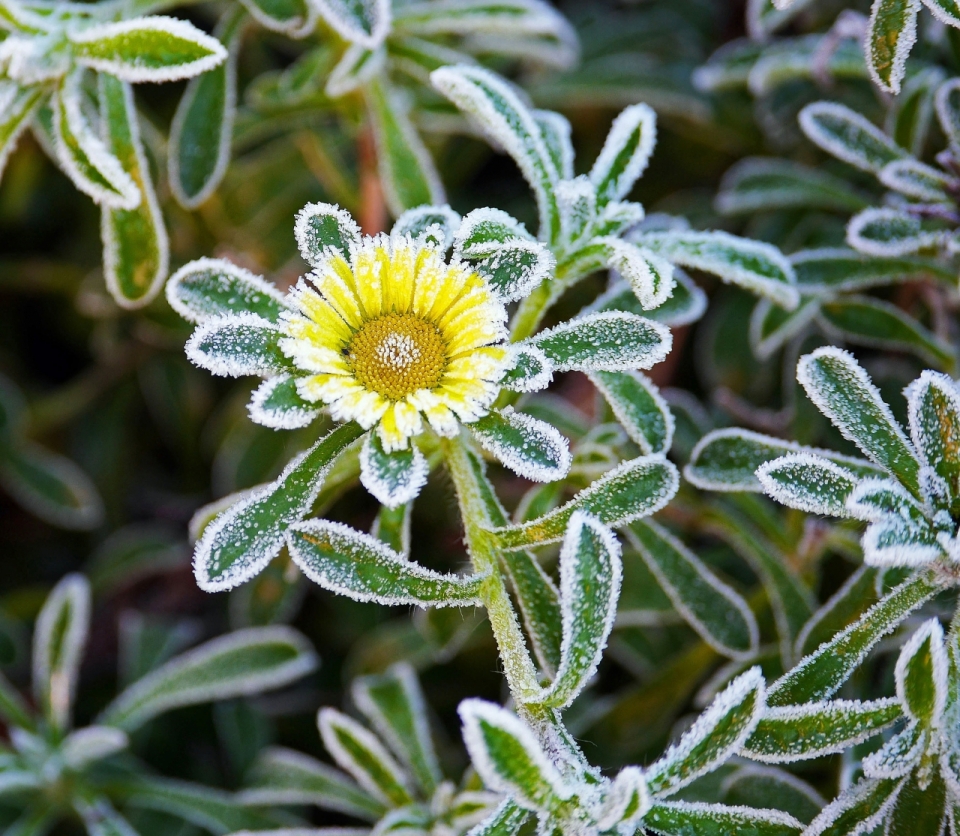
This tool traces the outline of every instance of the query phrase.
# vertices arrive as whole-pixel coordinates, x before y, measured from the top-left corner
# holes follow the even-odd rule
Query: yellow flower
[[[485,415],[498,393],[507,358],[506,309],[484,279],[462,262],[445,263],[439,248],[407,236],[365,237],[347,258],[338,250],[329,249],[317,269],[291,292],[297,311],[283,315],[281,349],[307,376],[298,379],[298,391],[305,400],[327,404],[335,420],[356,421],[365,428],[376,427],[386,451],[408,448],[409,439],[423,431],[423,417],[439,435],[452,436],[457,432],[457,421],[469,423]]]

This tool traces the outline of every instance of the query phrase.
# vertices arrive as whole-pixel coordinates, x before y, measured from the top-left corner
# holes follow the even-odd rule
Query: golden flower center
[[[365,322],[355,334],[345,352],[356,378],[364,387],[392,400],[399,400],[420,389],[432,389],[439,384],[447,362],[445,341],[435,324],[410,313],[390,313]]]

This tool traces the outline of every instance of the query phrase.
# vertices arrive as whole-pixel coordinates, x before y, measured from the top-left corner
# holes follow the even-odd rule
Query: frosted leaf
[[[675,426],[674,418],[666,402],[655,385],[645,376],[636,371],[616,372],[588,372],[589,379],[603,395],[617,419],[628,435],[640,448],[643,454],[666,453],[671,447]]]
[[[882,184],[908,197],[918,200],[932,202],[939,202],[950,200],[946,190],[956,184],[942,172],[912,158],[893,161],[882,168],[878,176]]]
[[[622,574],[621,548],[613,532],[588,515],[578,511],[572,515],[560,554],[560,599],[562,618],[562,637],[559,666],[553,682],[543,692],[524,702],[561,709],[570,705],[595,673],[600,661],[615,618]]]
[[[802,357],[798,364],[797,378],[810,399],[846,438],[852,441],[872,460],[894,474],[912,491],[918,490],[919,463],[908,439],[867,374],[851,354],[840,349],[827,346]]]
[[[95,24],[68,34],[75,60],[80,64],[115,76],[130,83],[171,81],[192,77],[215,67],[227,59],[227,52],[218,40],[206,34],[187,21],[164,16],[150,16],[121,21]]]
[[[612,200],[619,200],[625,197],[646,169],[656,143],[656,115],[650,107],[641,103],[626,108],[614,120],[604,145],[590,172],[590,179],[596,188],[598,204],[602,206]]]
[[[674,285],[670,297],[657,307],[651,310],[644,309],[632,288],[614,272],[611,273],[611,282],[610,287],[582,311],[583,314],[602,311],[619,310],[641,315],[672,328],[690,324],[700,319],[706,310],[707,298],[703,290],[681,268],[673,267]]]
[[[89,633],[91,614],[91,591],[89,582],[81,574],[73,573],[64,577],[53,589],[44,603],[36,622],[33,640],[32,665],[33,692],[38,705],[53,727],[64,728],[69,724],[80,666]]]
[[[721,654],[736,659],[753,657],[759,644],[759,631],[756,620],[747,603],[735,590],[721,580],[690,550],[678,539],[651,521],[636,521],[627,531],[627,536],[677,611],[707,644]]]
[[[518,239],[530,241],[535,240],[523,224],[504,211],[487,207],[473,210],[465,216],[456,232],[453,244],[455,257],[468,257],[476,247],[484,249],[490,244],[505,243]]]
[[[895,669],[896,692],[908,716],[928,727],[939,727],[947,701],[949,667],[942,626],[934,617],[925,622],[910,638],[901,650]]]
[[[864,602],[880,595],[875,588],[878,574],[872,567],[860,566],[847,579],[841,586],[811,617],[797,636],[794,646],[793,658],[798,659],[814,651],[825,641],[829,641],[837,631],[862,612]]]
[[[574,178],[574,151],[571,140],[571,126],[569,120],[562,114],[546,110],[534,110],[533,116],[538,125],[545,145],[562,180],[570,180]],[[562,21],[561,28],[566,29],[568,25],[565,19],[545,3],[538,3],[537,7],[550,14],[552,19]],[[577,36],[573,33],[574,42]]]
[[[529,392],[538,391],[547,387],[553,379],[554,366],[545,353],[534,345],[527,343],[518,343],[510,346],[510,366],[499,383],[502,387],[519,392]]]
[[[407,450],[400,450],[389,453],[385,451],[377,433],[369,433],[365,439],[360,456],[360,474],[362,484],[378,501],[389,508],[395,508],[411,501],[417,496],[427,480],[428,472],[427,461],[417,446],[412,443]]]
[[[950,145],[955,146],[960,146],[960,78],[954,78],[946,81],[938,87],[935,96],[935,108],[939,124]]]
[[[792,453],[761,465],[757,471],[757,477],[765,493],[781,504],[811,513],[843,517],[849,513],[846,501],[859,482],[855,474],[821,457],[806,452]]]
[[[775,246],[735,236],[722,232],[674,231],[670,232],[646,232],[637,236],[637,242],[672,262],[688,268],[700,270],[718,276],[722,281],[740,286],[751,292],[769,299],[781,307],[790,310],[799,305],[799,295],[795,287],[795,274],[791,264]]]
[[[235,377],[250,375],[268,376],[288,373],[296,369],[280,347],[283,333],[276,325],[253,313],[241,313],[228,316],[206,320],[199,325],[185,345],[185,352],[191,362],[215,375]]]
[[[531,416],[516,412],[509,407],[501,411],[493,411],[469,425],[469,429],[482,447],[493,455],[505,466],[522,477],[538,482],[552,482],[563,478],[570,470],[571,458],[568,442],[554,427]]]
[[[942,550],[938,543],[937,532],[928,524],[918,503],[898,484],[889,480],[865,480],[849,498],[848,507],[854,517],[873,521],[862,538],[865,564],[877,566],[920,566],[940,558]]]
[[[881,89],[895,94],[899,93],[907,59],[917,37],[917,17],[920,7],[919,0],[873,0],[864,49],[871,78]]]
[[[580,370],[585,371],[621,371],[650,368],[664,359],[672,348],[672,336],[668,328],[643,317],[623,312],[612,311],[585,315],[540,332],[529,341],[544,352],[558,371]]]
[[[169,661],[152,671],[119,694],[99,716],[98,722],[132,732],[154,717],[176,708],[244,696],[250,696],[285,686],[316,670],[319,661],[309,642],[302,634],[286,626],[276,625],[235,631],[207,642]]]
[[[329,25],[345,40],[368,49],[374,49],[384,41],[390,32],[392,15],[390,0],[311,0]]]
[[[568,524],[574,513],[579,510],[591,515],[607,526],[618,527],[655,512],[665,506],[675,494],[678,486],[678,474],[673,464],[659,454],[626,461],[608,472],[581,491],[570,502],[522,525],[496,527],[492,529],[502,548],[508,550],[561,541],[564,537]]]
[[[871,607],[856,621],[839,632],[770,686],[767,692],[767,701],[769,706],[781,706],[826,699],[836,692],[862,662],[873,647],[911,614],[944,587],[930,574],[920,572],[915,574]]]
[[[582,175],[573,179],[559,181],[555,190],[560,216],[563,240],[567,242],[577,242],[589,231],[596,216],[596,190],[587,177]]]
[[[435,572],[410,561],[377,539],[342,524],[320,519],[313,519],[293,526],[286,540],[292,558],[308,578],[327,590],[360,601],[373,601],[387,606],[410,605],[424,607],[467,606],[480,604],[483,576],[462,576]]]
[[[629,201],[612,201],[602,208],[593,223],[593,235],[602,237],[606,236],[618,238],[634,228],[643,221],[645,214],[642,205]]]
[[[312,506],[326,477],[339,455],[363,434],[363,429],[354,423],[342,425],[317,442],[311,449],[293,459],[275,481],[248,493],[217,516],[203,531],[194,553],[194,572],[199,586],[206,591],[219,591],[231,588],[257,575],[284,548],[287,529],[304,518]]]
[[[241,5],[258,24],[271,31],[281,33],[295,39],[304,38],[317,27],[317,12],[313,5],[302,0],[291,0],[281,3],[274,3],[269,0],[241,0]]]
[[[386,63],[386,51],[382,48],[371,49],[359,44],[351,44],[346,50],[340,60],[330,73],[327,79],[324,91],[329,98],[336,99],[358,90],[371,81],[376,75],[382,71]]]
[[[274,429],[295,429],[305,427],[314,421],[321,413],[314,404],[303,400],[298,393],[295,378],[283,375],[266,379],[254,392],[248,407],[249,418],[256,423]]]
[[[950,236],[947,230],[925,229],[920,219],[896,209],[872,208],[861,212],[851,219],[847,227],[846,240],[849,245],[860,252],[877,257],[910,255],[929,248],[945,244]]]
[[[799,307],[792,311],[785,312],[767,299],[760,299],[753,309],[750,320],[749,337],[751,348],[756,359],[767,360],[782,348],[786,343],[805,331],[822,311],[821,301],[815,297],[803,298]]]
[[[492,814],[467,832],[467,836],[515,836],[526,822],[531,814],[528,810],[520,806],[511,798],[507,798],[500,804]]]
[[[759,667],[755,667],[738,677],[716,697],[708,708],[682,736],[678,743],[671,746],[663,756],[647,769],[648,789],[655,798],[670,795],[716,768],[737,752],[756,727],[764,711],[764,680]]]
[[[413,239],[436,245],[443,253],[451,247],[462,222],[461,216],[447,205],[441,206],[422,206],[407,210],[396,221],[391,231],[391,237],[408,236]]]
[[[473,246],[464,256],[473,266],[477,273],[486,278],[495,293],[505,302],[516,301],[523,298],[553,274],[556,264],[554,255],[540,242],[516,239],[502,244],[493,243]]]
[[[824,295],[839,291],[855,291],[933,276],[953,281],[952,273],[942,274],[942,269],[935,260],[906,257],[870,257],[847,248],[824,248],[800,251],[790,256],[797,276],[798,286],[803,294]]]
[[[629,283],[644,310],[652,310],[658,308],[670,298],[675,284],[673,266],[670,259],[662,257],[644,246],[638,246],[611,236],[596,239],[591,246],[605,248],[605,265],[616,271]]]
[[[431,738],[426,705],[414,670],[406,661],[392,665],[384,674],[359,677],[352,685],[351,694],[356,705],[399,759],[412,770],[423,790],[429,795],[434,791],[443,778]]]
[[[638,766],[627,766],[620,770],[612,782],[600,808],[596,826],[601,832],[616,829],[621,832],[620,826],[631,833],[637,828],[650,806],[650,800],[643,771]]]
[[[413,799],[407,777],[404,771],[375,735],[353,719],[332,708],[321,708],[317,716],[318,727],[325,747],[340,767],[354,778],[360,786],[376,799],[389,806],[398,807],[411,803]]]
[[[338,251],[348,260],[361,241],[361,233],[358,225],[349,212],[336,205],[324,203],[311,203],[303,207],[297,214],[294,227],[294,233],[301,255],[305,261],[315,267],[322,267],[330,250]]]
[[[766,836],[800,836],[801,832],[806,836],[803,824],[791,815],[775,810],[750,807],[683,801],[668,801],[656,800],[645,816],[643,824],[654,832],[676,834],[756,834]]]
[[[784,27],[806,8],[811,5],[812,0],[748,0],[747,7],[747,29],[751,39],[761,43],[767,40],[771,34]]]
[[[0,176],[2,176],[7,160],[14,149],[22,133],[29,125],[33,115],[40,105],[43,97],[42,91],[34,87],[22,87],[10,79],[0,79],[0,152]]]
[[[911,527],[926,527],[927,523],[923,508],[900,484],[891,479],[868,479],[861,482],[846,500],[846,506],[851,515],[859,519],[870,522],[884,521],[890,519],[899,520]]]
[[[69,769],[80,770],[97,761],[122,751],[129,745],[128,736],[122,730],[110,727],[93,725],[71,732],[63,741],[60,748],[60,754]]]
[[[102,797],[95,797],[88,799],[81,797],[73,802],[74,809],[82,821],[88,836],[140,836],[127,820],[114,809],[109,800]]]
[[[211,318],[243,313],[255,314],[273,323],[277,323],[282,313],[290,309],[287,299],[273,284],[250,272],[223,259],[202,258],[191,262],[179,269],[169,280],[166,287],[166,297],[172,308],[190,322],[199,323]]]
[[[913,720],[900,732],[892,737],[877,751],[864,758],[862,765],[864,773],[868,778],[880,779],[899,778],[911,771],[919,759],[927,743],[927,736],[924,732],[921,724]]]
[[[767,763],[790,763],[842,752],[878,734],[901,718],[903,714],[898,700],[890,698],[866,702],[843,700],[813,702],[800,705],[768,707],[753,733],[744,744],[741,754],[751,759]]]
[[[898,146],[880,130],[858,113],[839,103],[820,101],[808,105],[802,109],[798,117],[800,126],[810,140],[824,150],[839,159],[862,170],[876,174],[888,163],[907,157],[907,152]]]
[[[488,788],[510,795],[517,804],[527,809],[538,811],[550,809],[558,802],[569,799],[574,791],[566,785],[556,768],[544,754],[529,728],[516,716],[495,704],[477,699],[468,699],[461,702],[458,710],[463,724],[463,739],[474,767]]]
[[[912,440],[916,448],[924,457],[926,461],[947,484],[950,497],[955,497],[960,491],[960,392],[952,378],[932,371],[926,370],[904,390],[908,405],[908,423]]]
[[[738,428],[724,428],[707,432],[695,446],[684,470],[684,477],[699,489],[717,491],[761,491],[762,487],[756,475],[757,469],[765,463],[786,455],[803,453],[828,460],[860,477],[884,475],[884,471],[867,461],[837,454],[831,451],[804,447],[793,442]]]
[[[854,836],[870,834],[881,825],[896,802],[902,783],[896,780],[869,780],[863,780],[846,790],[819,813],[804,832],[804,836],[822,836],[842,832]]]
[[[305,754],[280,747],[268,747],[260,753],[245,778],[245,787],[237,796],[237,801],[244,806],[291,805],[313,805],[368,821],[377,821],[385,812],[384,805],[359,788],[352,779],[340,771]]]
[[[78,189],[90,196],[96,203],[118,209],[133,209],[140,203],[141,195],[139,188],[116,157],[110,153],[101,139],[94,134],[82,111],[81,72],[77,71],[66,77],[52,101],[53,117],[53,145],[57,160]]]
[[[515,160],[534,192],[538,205],[543,237],[553,239],[559,232],[559,218],[553,189],[560,177],[534,116],[504,80],[490,71],[476,67],[457,66],[438,69],[431,74],[432,84],[459,108],[475,118],[486,132]]]

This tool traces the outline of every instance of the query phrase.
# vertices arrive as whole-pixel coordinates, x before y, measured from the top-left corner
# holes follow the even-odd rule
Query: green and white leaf
[[[906,60],[917,38],[917,18],[920,8],[919,0],[873,0],[866,38],[865,51],[871,78],[881,89],[894,94],[899,93],[905,70]]]
[[[391,509],[396,508],[413,500],[418,494],[427,480],[429,469],[425,458],[415,443],[410,445],[408,449],[389,452],[385,450],[378,434],[373,432],[366,435],[360,456],[360,476],[362,484],[379,502]]]
[[[291,309],[284,295],[271,283],[241,267],[223,259],[202,258],[189,263],[174,273],[166,285],[166,297],[172,308],[188,321],[198,324],[210,319],[247,313],[255,315],[276,325],[282,313]]]
[[[878,257],[904,256],[944,245],[950,238],[948,230],[926,227],[919,218],[897,209],[883,208],[871,208],[862,211],[851,219],[847,227],[846,239],[848,244],[859,252]]]
[[[895,670],[896,693],[906,715],[925,726],[936,727],[940,724],[947,702],[948,694],[948,660],[942,627],[937,619],[933,618],[925,622],[914,633],[900,651]]]
[[[326,22],[345,40],[369,49],[373,49],[380,45],[391,31],[391,3],[387,0],[314,0],[318,9]]]
[[[826,459],[806,452],[793,453],[765,463],[758,468],[756,475],[765,493],[782,504],[810,513],[841,517],[850,515],[846,502],[859,481],[856,475]]]
[[[609,202],[624,199],[646,169],[656,143],[656,113],[646,104],[636,104],[625,109],[615,118],[603,147],[590,172],[590,180],[596,189],[597,205],[601,207]]]
[[[280,375],[266,379],[254,392],[248,405],[249,418],[254,422],[272,429],[295,429],[307,426],[315,420],[321,413],[316,404],[305,400],[300,395],[296,385],[297,379],[287,375]]]
[[[598,371],[587,373],[591,381],[603,395],[620,424],[645,455],[668,452],[672,443],[675,426],[674,418],[666,402],[655,385],[642,373],[631,371],[617,372]]]
[[[805,106],[799,115],[799,125],[809,139],[829,154],[861,170],[876,174],[886,165],[896,160],[906,158],[908,153],[862,116],[844,105],[832,102],[821,101]]]
[[[276,325],[255,314],[243,313],[214,319],[208,319],[199,325],[185,345],[186,355],[194,364],[218,376],[269,376],[293,372],[297,368],[280,347],[285,335]]]
[[[294,227],[294,233],[302,258],[313,266],[319,268],[324,264],[330,252],[334,251],[346,258],[350,257],[353,251],[361,243],[361,233],[358,225],[349,212],[335,205],[327,203],[310,203],[303,207],[297,214]]]
[[[494,410],[468,425],[471,432],[481,446],[495,457],[506,467],[518,475],[536,482],[552,482],[562,479],[569,471],[572,460],[568,442],[554,426],[508,407],[502,410]]]

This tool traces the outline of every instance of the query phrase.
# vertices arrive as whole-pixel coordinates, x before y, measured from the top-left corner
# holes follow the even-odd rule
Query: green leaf
[[[516,474],[536,482],[555,482],[566,476],[570,469],[571,457],[568,442],[553,426],[530,416],[508,407],[501,411],[494,410],[468,425],[470,430],[480,445]]]
[[[940,723],[947,699],[948,677],[948,661],[942,627],[936,618],[926,621],[902,648],[895,670],[897,694],[907,716],[927,727],[935,727]]]
[[[656,801],[644,818],[643,824],[658,833],[668,836],[727,836],[734,833],[738,836],[798,836],[804,829],[803,824],[788,814],[773,810],[754,809],[746,807],[728,807],[721,805],[698,802],[682,802]]]
[[[801,358],[798,365],[797,378],[815,405],[837,428],[847,438],[852,441],[872,460],[898,477],[914,495],[919,495],[919,475],[920,465],[909,441],[867,374],[849,353],[833,347],[823,347]]]
[[[333,100],[364,88],[383,72],[386,61],[386,52],[384,48],[370,49],[358,44],[351,44],[343,54],[340,60],[329,75],[324,90],[325,95]]]
[[[585,315],[540,332],[529,340],[549,358],[557,371],[621,371],[649,368],[664,359],[672,346],[672,336],[666,327],[642,317],[622,312],[612,311]]]
[[[187,357],[196,365],[216,375],[236,377],[250,375],[267,376],[277,374],[288,374],[297,368],[280,347],[285,334],[272,323],[254,314],[243,313],[231,316],[207,320],[199,325],[185,346]]]
[[[815,209],[848,213],[867,208],[869,202],[846,181],[815,168],[789,160],[763,157],[753,157],[739,161],[725,173],[715,200],[716,210],[725,215],[744,214],[794,208]]]
[[[670,231],[644,233],[638,237],[638,243],[669,260],[687,268],[699,270],[718,276],[722,281],[734,284],[763,297],[786,309],[794,309],[799,303],[793,268],[778,249],[769,244],[742,238],[723,232]]]
[[[663,528],[648,520],[634,522],[628,530],[628,537],[676,609],[692,628],[712,647],[720,653],[731,658],[742,658],[756,653],[759,641],[759,630],[755,619],[746,602],[735,590],[721,580],[690,550]]]
[[[849,295],[841,299],[821,303],[819,317],[822,324],[838,338],[852,343],[880,349],[908,351],[940,368],[953,369],[957,359],[953,349],[899,308],[891,303],[869,297]]]
[[[591,381],[604,396],[617,419],[629,436],[640,448],[644,454],[665,453],[670,449],[674,430],[674,420],[669,408],[656,387],[647,377],[637,372],[614,372],[599,371],[587,374]]]
[[[932,572],[918,572],[875,604],[855,622],[843,630],[770,686],[767,696],[770,706],[785,706],[825,699],[834,694],[849,677],[875,645],[913,612],[942,589],[942,583]]]
[[[412,503],[407,503],[392,509],[382,504],[371,528],[371,535],[398,553],[408,555],[410,551],[410,530]]]
[[[862,170],[876,174],[888,163],[908,156],[907,152],[898,146],[882,132],[862,116],[844,105],[831,102],[819,101],[806,106],[799,114],[799,124],[809,139],[825,151],[845,162]]]
[[[871,208],[862,211],[851,219],[847,228],[847,243],[859,251],[876,257],[890,257],[911,255],[925,249],[935,248],[945,244],[950,240],[950,233],[935,222],[926,223],[916,216],[895,208]]]
[[[104,204],[101,210],[101,233],[104,250],[104,270],[108,290],[122,308],[137,308],[146,305],[158,294],[167,275],[169,263],[169,243],[141,141],[131,85],[102,72],[98,77],[99,102],[104,142],[108,151],[116,157],[137,186],[140,193],[139,203],[134,209],[116,209]]]
[[[948,141],[951,146],[960,146],[960,80],[955,78],[948,80],[939,86],[935,95],[935,108],[940,126]],[[945,0],[949,2],[952,6],[952,0]]]
[[[855,474],[822,457],[803,452],[792,453],[761,465],[755,473],[766,494],[782,504],[811,513],[840,517],[850,516],[845,502],[859,482]]]
[[[26,129],[44,97],[43,90],[38,86],[23,87],[10,79],[1,79],[0,84],[0,100],[3,104],[0,120],[0,175],[2,175],[7,160],[14,149],[22,132]]]
[[[478,699],[467,699],[460,703],[458,710],[463,724],[463,737],[473,765],[488,788],[510,796],[515,803],[524,808],[536,811],[545,811],[556,807],[572,795],[570,788],[565,785],[560,774],[541,749],[529,728],[516,716],[497,705]]]
[[[722,785],[724,802],[728,804],[758,808],[776,809],[793,816],[803,823],[809,823],[827,803],[813,787],[793,774],[776,767],[748,764],[736,769],[733,774],[725,779]]]
[[[353,250],[361,244],[361,230],[349,212],[335,205],[327,203],[309,203],[297,213],[294,232],[301,255],[304,260],[315,267],[323,267],[330,252],[335,251],[345,258],[350,258]]]
[[[360,457],[360,470],[361,482],[374,497],[388,508],[396,508],[414,500],[426,482],[429,468],[426,460],[417,446],[413,444],[405,450],[386,451],[379,436],[375,431],[366,435]]]
[[[526,392],[537,391],[547,387],[552,380],[554,368],[553,364],[543,351],[530,343],[514,343],[510,349],[513,366],[506,371],[500,382],[502,387],[518,392]]]
[[[672,293],[668,299],[654,309],[644,309],[634,291],[626,281],[614,282],[609,289],[582,312],[587,313],[618,310],[641,315],[670,327],[679,327],[697,321],[706,310],[707,298],[703,290],[699,288],[685,272],[679,268],[674,268],[672,272],[674,281]]]
[[[369,3],[362,0],[316,0],[317,7],[327,23],[340,35],[349,42],[371,49],[379,45],[386,37],[390,30],[391,20],[391,4],[386,0],[373,0]]]
[[[525,702],[555,709],[562,709],[570,705],[596,671],[613,625],[620,588],[622,569],[619,543],[611,531],[583,512],[575,512],[571,518],[560,554],[560,598],[562,625],[562,639],[559,664],[556,675],[548,687]]]
[[[217,29],[217,37],[226,44],[228,58],[216,67],[190,80],[180,100],[171,125],[168,152],[168,174],[171,190],[178,203],[188,209],[195,209],[207,200],[218,187],[224,176],[229,162],[236,106],[237,56],[247,19],[242,6],[235,6],[222,16]],[[302,19],[296,12],[290,24],[295,27]],[[259,7],[249,0],[247,6],[255,10]],[[287,5],[286,0],[279,0],[278,5]],[[292,6],[301,5],[294,0]]]
[[[796,274],[798,289],[803,293],[829,294],[834,292],[863,290],[874,287],[917,281],[930,278],[948,282],[955,281],[953,273],[935,260],[910,257],[872,257],[844,247],[800,251],[789,256]]]
[[[412,772],[426,796],[430,796],[443,778],[431,738],[424,697],[413,669],[406,662],[392,665],[383,675],[367,676],[355,680],[351,690],[354,702],[397,756]]]
[[[562,541],[574,511],[583,511],[609,527],[618,527],[645,516],[649,516],[664,506],[675,494],[678,484],[678,474],[674,466],[661,456],[649,456],[624,462],[578,493],[571,501],[541,517],[521,525],[492,528],[502,549],[509,550]]]
[[[82,820],[88,836],[138,836],[137,832],[124,817],[117,812],[106,798],[98,798],[89,803],[78,801],[73,805]]]
[[[757,469],[764,464],[788,454],[806,453],[827,459],[860,477],[883,475],[884,472],[869,462],[836,454],[831,451],[803,447],[792,442],[737,428],[725,428],[707,433],[697,444],[691,454],[690,461],[684,470],[685,479],[703,490],[734,492],[739,491],[761,492],[762,487],[756,475]]]
[[[318,726],[325,747],[341,768],[350,773],[363,789],[380,802],[391,807],[399,807],[411,803],[413,799],[406,775],[401,767],[386,750],[376,736],[351,718],[332,708],[322,708],[318,714]]]
[[[145,676],[118,695],[99,717],[98,723],[133,731],[155,717],[175,708],[259,693],[288,685],[316,669],[319,661],[308,641],[299,633],[286,626],[277,626],[241,630],[210,641],[171,660]]]
[[[506,551],[501,553],[501,560],[512,585],[533,650],[541,667],[549,675],[555,675],[561,660],[561,628],[562,616],[559,593],[553,582],[530,551]],[[492,522],[501,525],[506,524],[506,518],[502,517]]]
[[[431,83],[459,108],[477,120],[483,129],[514,159],[533,191],[537,201],[541,226],[541,236],[547,240],[555,240],[560,232],[559,214],[554,189],[560,177],[535,117],[503,79],[489,71],[478,67],[457,66],[440,68],[431,74]]]
[[[5,491],[27,510],[51,524],[65,529],[90,530],[100,525],[104,515],[103,503],[90,477],[72,461],[22,438],[6,450],[0,464],[0,481]]]
[[[905,391],[908,402],[908,420],[912,442],[926,461],[947,484],[948,500],[953,504],[960,495],[960,394],[953,379],[948,376],[925,370]]]
[[[58,162],[77,188],[92,198],[96,203],[118,209],[135,209],[141,201],[140,189],[119,161],[93,132],[82,111],[82,71],[76,71],[64,79],[52,100],[53,116],[52,124],[53,144]]]
[[[516,836],[529,817],[529,811],[520,806],[513,800],[509,798],[502,802],[493,813],[472,829],[473,836]]]
[[[444,202],[444,191],[439,175],[430,155],[394,92],[380,79],[364,85],[364,91],[376,143],[380,176],[389,208],[397,218],[405,211],[425,204],[436,205]]]
[[[470,606],[480,603],[484,578],[479,576],[462,576],[435,572],[410,561],[378,540],[342,524],[314,518],[293,527],[288,536],[288,543],[293,559],[308,578],[327,590],[361,601],[375,601],[384,605],[447,606]]]
[[[297,378],[285,375],[281,375],[266,379],[254,392],[248,407],[248,412],[252,421],[273,429],[294,429],[307,426],[317,418],[321,411],[316,403],[304,400],[300,395],[297,388]]]
[[[546,110],[534,110],[533,115],[554,166],[562,180],[574,180],[574,151],[571,139],[572,128],[568,119],[560,113]],[[531,17],[539,15],[542,19],[537,23],[542,23],[547,13],[565,29],[568,25],[566,19],[538,0],[520,0],[519,6],[527,5],[534,13]],[[430,13],[436,14],[435,6]]]
[[[700,717],[666,753],[646,770],[647,783],[650,793],[655,796],[670,795],[716,768],[737,751],[754,730],[764,710],[764,680],[759,667],[755,667],[738,677],[718,695]]]
[[[173,309],[190,322],[199,323],[209,319],[246,313],[253,314],[276,325],[282,313],[292,309],[283,294],[272,284],[242,268],[222,259],[203,258],[189,263],[180,269],[170,278],[166,288],[167,299]]]
[[[590,180],[596,189],[598,207],[602,207],[609,202],[624,199],[647,167],[656,142],[656,113],[645,104],[637,104],[627,108],[617,116],[590,173]]]
[[[300,38],[310,33],[316,25],[316,14],[314,8],[304,0],[241,0],[243,7],[259,24],[270,30],[282,33],[294,38]],[[222,41],[231,41],[230,37],[217,33]],[[234,50],[228,42],[228,49],[232,58]]]
[[[919,770],[905,782],[897,795],[893,808],[888,812],[885,833],[891,836],[920,836],[920,834],[942,834],[950,831],[948,824],[952,819],[947,810],[956,804],[951,794],[951,785],[945,783],[943,771],[935,769],[928,782],[920,777]]]
[[[871,77],[881,89],[895,94],[899,92],[907,58],[916,40],[917,17],[920,7],[918,0],[874,0],[869,21],[865,46]]]
[[[89,633],[91,614],[91,595],[89,583],[82,575],[74,573],[64,577],[50,593],[36,621],[33,643],[32,676],[34,695],[40,710],[54,728],[65,729],[70,723],[79,670]]]
[[[749,336],[751,348],[756,358],[762,360],[768,359],[783,347],[788,342],[800,336],[819,311],[820,300],[815,297],[801,297],[800,305],[792,311],[787,311],[775,305],[767,299],[760,299],[754,307],[750,318]]]
[[[463,221],[460,216],[447,205],[441,206],[421,206],[407,211],[399,217],[391,230],[391,236],[409,236],[415,240],[423,240],[434,243],[444,252],[452,246]]]
[[[915,200],[930,202],[944,202],[950,200],[949,193],[955,181],[941,171],[911,158],[890,162],[879,173],[879,181],[888,188]]]
[[[862,615],[876,598],[875,587],[877,576],[877,570],[867,566],[860,566],[825,604],[821,606],[804,626],[797,638],[795,649],[795,658],[801,658],[812,652]]]
[[[163,16],[150,16],[121,21],[95,24],[69,34],[73,56],[79,64],[132,83],[170,81],[192,77],[215,67],[226,60],[227,52],[218,40],[206,34],[187,21]]]
[[[359,788],[347,775],[303,753],[279,747],[270,747],[262,752],[248,774],[245,787],[238,795],[239,803],[250,806],[312,805],[359,818],[365,821],[376,821],[386,812],[384,805]]]
[[[766,763],[786,763],[814,758],[841,752],[874,736],[902,718],[903,712],[897,699],[882,699],[866,702],[843,700],[768,708],[752,734],[745,743],[742,752],[744,756]]]
[[[31,715],[30,708],[19,693],[4,675],[0,672],[0,717],[9,725],[28,730],[33,730],[35,723]]]
[[[868,780],[863,779],[842,793],[811,822],[803,836],[846,836],[853,833],[870,834],[883,823],[895,801],[902,784],[901,779]]]

